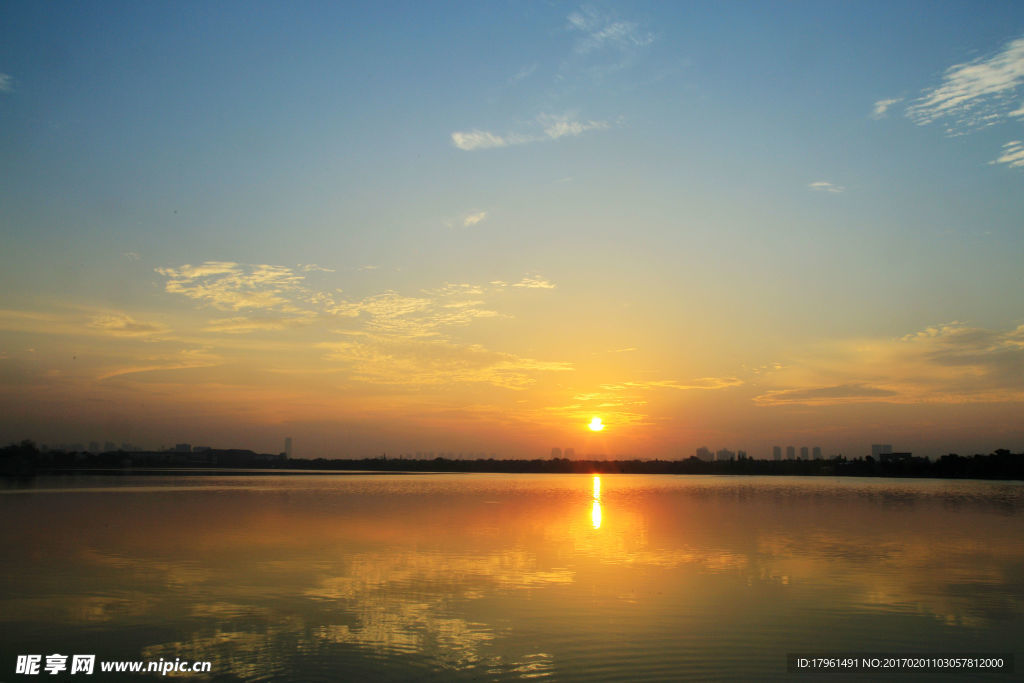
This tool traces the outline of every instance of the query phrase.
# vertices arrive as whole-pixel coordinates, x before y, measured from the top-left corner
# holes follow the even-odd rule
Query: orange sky
[[[584,454],[680,458],[705,445],[769,457],[772,445],[821,447],[825,455],[861,456],[876,442],[926,455],[1024,449],[1024,205],[1020,102],[1024,100],[1024,8],[929,7],[930,24],[919,27],[919,8],[832,5],[822,13],[789,3],[741,16],[725,8],[659,3],[641,7],[493,6],[468,14],[446,5],[411,9],[399,20],[386,11],[343,3],[278,13],[256,7],[242,24],[230,7],[137,6],[123,11],[99,4],[66,13],[41,12],[28,5],[0,9],[0,171],[0,442],[133,444],[149,448],[180,443],[280,452],[289,436],[299,457],[430,453],[546,457],[554,446]],[[50,44],[63,44],[67,59],[53,59]],[[607,426],[596,434],[586,427],[595,415]]]

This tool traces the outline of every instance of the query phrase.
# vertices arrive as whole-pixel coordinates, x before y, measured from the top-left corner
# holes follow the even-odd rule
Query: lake
[[[179,675],[186,680],[502,680],[549,677],[553,680],[788,680],[787,653],[1013,653],[1024,639],[1024,483],[1012,482],[827,478],[601,475],[449,475],[188,476],[164,475],[48,477],[1,485],[0,625],[3,657],[0,680],[34,680],[14,673],[17,655],[95,653],[96,660],[209,661],[212,673]]]

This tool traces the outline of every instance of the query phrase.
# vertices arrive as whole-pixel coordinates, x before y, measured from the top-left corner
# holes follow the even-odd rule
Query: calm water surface
[[[44,478],[0,489],[0,647],[0,680],[30,680],[14,674],[16,654],[95,653],[98,659],[211,660],[213,674],[188,680],[481,680],[547,677],[557,680],[787,679],[785,653],[801,651],[1018,652],[1024,637],[1024,484],[870,479],[472,474],[468,475],[244,476],[190,477],[176,475]]]

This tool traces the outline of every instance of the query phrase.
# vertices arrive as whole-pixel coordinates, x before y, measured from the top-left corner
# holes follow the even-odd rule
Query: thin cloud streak
[[[832,193],[841,193],[845,191],[845,187],[833,184],[833,183],[825,181],[816,181],[808,184],[808,188],[815,191],[822,191]]]
[[[686,391],[691,390],[718,390],[741,386],[745,381],[735,377],[705,377],[692,380],[686,383],[670,380],[658,380],[638,382],[626,382],[600,385],[605,391],[613,391],[657,389],[669,389]]]
[[[513,285],[513,287],[535,289],[555,289],[556,285],[538,275],[524,277],[520,282]]]
[[[1005,164],[1012,168],[1024,167],[1024,141],[1018,140],[1013,140],[1003,145],[1003,151],[1001,155],[994,160],[989,164]]]
[[[579,54],[586,54],[604,48],[612,48],[623,50],[647,46],[654,42],[654,34],[643,31],[636,22],[617,20],[608,14],[602,13],[591,7],[584,7],[567,16],[569,29],[582,34],[574,46],[574,51]]]
[[[957,321],[924,329],[897,339],[852,341],[823,348],[792,360],[770,379],[778,387],[769,389],[754,398],[755,405],[767,406],[789,404],[812,405],[835,405],[849,403],[949,404],[1024,401],[1024,324],[1006,332],[969,327]]]
[[[169,329],[164,325],[137,321],[129,315],[122,313],[115,313],[96,316],[89,322],[89,327],[115,336],[130,337],[150,337],[155,335],[168,333]]]
[[[611,125],[606,121],[581,121],[565,116],[542,115],[535,120],[534,127],[540,126],[541,131],[537,133],[513,133],[501,135],[491,132],[477,129],[470,131],[456,131],[451,134],[451,139],[454,146],[465,151],[499,148],[545,141],[557,140],[563,137],[575,137],[590,131],[608,129]]]
[[[890,107],[902,101],[902,98],[894,98],[890,99],[884,99],[876,101],[870,118],[880,119],[885,117]]]
[[[926,125],[941,119],[948,120],[947,133],[956,135],[971,129],[989,126],[1004,120],[1010,107],[1019,104],[1018,94],[1024,82],[1024,37],[1009,42],[995,55],[952,66],[947,69],[941,84],[927,90],[906,109],[906,115],[917,125]]]

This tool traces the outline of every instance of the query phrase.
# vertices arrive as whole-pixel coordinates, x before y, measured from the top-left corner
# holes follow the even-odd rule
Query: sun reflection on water
[[[591,516],[593,528],[598,530],[601,526],[602,522],[601,493],[601,481],[600,476],[596,475],[593,478],[593,499]]]

